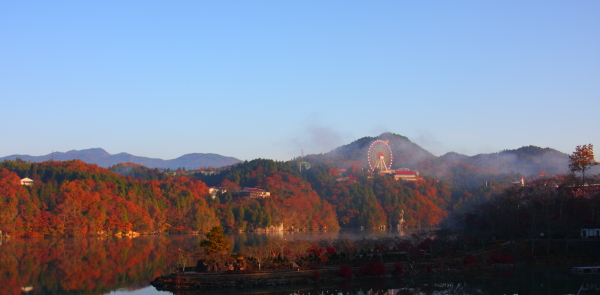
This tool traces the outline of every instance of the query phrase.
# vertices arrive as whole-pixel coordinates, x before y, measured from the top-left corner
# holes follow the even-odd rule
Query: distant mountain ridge
[[[542,148],[534,146],[526,146],[512,150],[506,150],[495,153],[481,154],[470,156],[450,152],[438,157],[409,140],[407,137],[392,133],[384,133],[375,137],[366,136],[346,145],[338,147],[327,153],[307,155],[304,159],[313,163],[325,163],[330,164],[337,168],[367,167],[367,153],[372,141],[381,140],[387,141],[392,151],[393,157],[392,169],[406,168],[416,170],[422,174],[438,178],[448,178],[458,182],[488,180],[490,175],[509,174],[519,173],[526,176],[547,174],[548,175],[568,173],[568,155],[551,148]],[[130,162],[152,168],[177,168],[196,169],[204,167],[212,167],[217,168],[236,164],[243,161],[233,157],[227,157],[215,154],[192,153],[170,160],[135,156],[127,153],[121,153],[112,155],[101,148],[94,148],[78,151],[54,152],[54,160],[61,161],[77,159],[103,167],[107,167],[122,163]],[[52,154],[42,156],[14,155],[0,158],[0,160],[13,160],[17,158],[32,162],[41,162],[51,160]],[[600,173],[600,166],[596,166],[590,173]]]
[[[464,160],[478,165],[486,165],[498,169],[501,173],[518,172],[528,175],[538,173],[541,169],[551,174],[560,173],[568,173],[568,164],[569,158],[567,154],[558,151],[550,148],[542,148],[535,146],[525,146],[514,150],[505,150],[498,153],[484,154],[475,155]]]
[[[112,155],[101,148],[92,148],[83,150],[73,150],[66,152],[55,152],[51,154],[40,156],[18,155],[12,155],[0,158],[0,161],[5,160],[13,160],[19,158],[25,161],[34,162],[42,162],[51,160],[53,158],[57,161],[64,161],[78,159],[88,163],[96,164],[101,167],[107,167],[122,163],[130,162],[152,168],[167,168],[174,169],[184,167],[187,169],[198,169],[204,167],[212,167],[216,168],[235,164],[243,161],[236,158],[209,153],[193,153],[184,155],[175,159],[169,160],[136,156],[126,153],[120,153]]]
[[[341,146],[325,154],[313,155],[307,155],[306,160],[321,163],[328,163],[340,168],[348,168],[353,165],[367,167],[367,154],[370,144],[377,139],[387,141],[392,151],[393,157],[392,169],[407,168],[417,170],[423,174],[439,178],[449,178],[459,181],[478,178],[475,176],[488,177],[484,175],[497,175],[503,173],[520,173],[527,176],[545,173],[549,175],[568,173],[568,155],[550,148],[542,148],[534,146],[526,146],[512,150],[505,150],[501,152],[471,156],[450,152],[438,157],[409,140],[407,137],[391,133],[384,133],[376,137],[363,137],[349,144]]]

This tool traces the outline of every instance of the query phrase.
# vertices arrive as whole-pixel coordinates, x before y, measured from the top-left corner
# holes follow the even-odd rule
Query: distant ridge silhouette
[[[175,159],[169,160],[136,156],[126,153],[120,153],[112,155],[101,148],[92,148],[81,150],[73,150],[66,152],[56,152],[41,156],[19,155],[12,155],[0,158],[0,161],[5,160],[14,160],[19,158],[25,161],[34,162],[42,162],[52,160],[53,156],[55,161],[64,161],[78,159],[88,163],[96,164],[101,167],[107,167],[122,163],[130,162],[142,165],[151,168],[169,168],[174,169],[184,167],[187,169],[198,169],[204,167],[214,167],[216,168],[235,164],[241,162],[239,159],[210,153],[193,153],[184,155]]]

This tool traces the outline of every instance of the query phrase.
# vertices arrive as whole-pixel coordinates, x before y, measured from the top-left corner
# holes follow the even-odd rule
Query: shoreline
[[[384,279],[388,280],[399,279],[411,279],[411,281],[422,281],[459,275],[486,274],[498,272],[526,270],[559,269],[567,274],[569,269],[575,266],[586,266],[582,264],[573,265],[576,261],[563,261],[559,263],[551,259],[541,260],[535,263],[521,262],[510,264],[486,264],[464,265],[457,267],[450,267],[449,261],[456,259],[451,259],[440,265],[440,261],[415,261],[412,270],[405,270],[399,273],[394,270],[395,263],[384,263],[387,272],[382,275],[358,275],[359,266],[351,266],[353,274],[351,278],[343,278],[338,273],[339,265],[314,269],[287,270],[254,272],[245,274],[219,273],[197,273],[193,271],[187,271],[183,274],[171,274],[155,278],[150,284],[160,291],[204,291],[228,289],[256,289],[257,294],[261,294],[260,288],[290,287],[311,284],[329,285],[334,286],[341,283],[359,284],[362,282],[374,279]],[[319,279],[315,279],[314,273],[319,272]],[[408,266],[407,262],[401,263]]]

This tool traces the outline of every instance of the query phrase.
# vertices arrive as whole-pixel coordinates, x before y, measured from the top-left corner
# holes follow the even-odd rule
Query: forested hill
[[[252,199],[239,196],[232,197],[231,190],[217,198],[212,198],[205,183],[195,176],[189,175],[173,177],[157,170],[131,164],[113,166],[113,171],[131,167],[130,176],[125,177],[107,169],[78,160],[66,161],[49,161],[38,163],[4,160],[0,165],[0,230],[12,236],[67,235],[73,236],[126,233],[133,231],[143,234],[163,232],[177,233],[206,232],[215,225],[221,225],[232,231],[266,228],[283,224],[287,229],[339,229],[337,216],[331,204],[321,199],[308,183],[282,169],[270,169],[284,165],[270,160],[258,160],[235,166],[237,170],[255,168],[255,174],[250,176],[257,185],[270,189],[271,197],[263,199]],[[33,185],[22,185],[20,180],[25,177],[33,178]],[[239,187],[249,182],[225,183],[229,187]]]
[[[489,166],[496,169],[502,173],[518,172],[525,175],[531,175],[541,173],[545,174],[548,173],[555,174],[568,172],[568,155],[550,148],[542,148],[534,146],[527,146],[512,150],[505,150],[499,153],[485,154],[481,154],[462,160],[480,166]]]
[[[503,188],[512,186],[514,175],[504,175],[501,180],[482,177],[493,175],[503,175],[499,169],[481,172],[474,168],[483,156],[466,157],[456,154],[449,154],[457,168],[448,172],[453,178],[485,181],[474,185],[453,184],[427,176],[415,181],[396,180],[388,175],[372,174],[358,166],[351,166],[342,176],[334,164],[312,162],[309,170],[298,161],[280,162],[262,159],[243,162],[221,170],[217,174],[207,175],[201,172],[172,176],[160,171],[135,164],[122,164],[106,169],[77,160],[34,163],[20,160],[0,162],[0,230],[15,235],[88,235],[134,231],[142,233],[168,232],[177,233],[205,231],[215,225],[221,225],[232,231],[262,229],[282,224],[287,229],[317,230],[344,227],[369,227],[396,226],[403,223],[407,226],[436,225],[452,211],[459,210],[469,204],[483,202],[502,192]],[[553,150],[529,147],[505,152],[490,156],[511,156],[527,167],[535,167],[539,159]],[[267,198],[249,198],[237,193],[245,187],[259,188],[271,192]],[[213,198],[209,193],[208,186],[217,186],[222,190]],[[32,186],[21,185],[20,180],[25,177],[31,178],[34,182]]]
[[[387,175],[371,175],[362,169],[349,169],[343,178],[339,178],[338,170],[331,165],[314,163],[309,170],[300,169],[298,162],[277,162],[270,160],[259,159],[236,165],[215,175],[205,175],[198,173],[198,177],[210,186],[219,186],[233,192],[244,187],[257,187],[271,192],[272,196],[266,204],[276,209],[269,209],[274,219],[278,217],[282,220],[296,220],[285,222],[298,228],[313,228],[337,226],[328,218],[335,217],[340,227],[367,227],[396,226],[404,220],[406,226],[427,225],[436,225],[446,216],[451,205],[451,193],[445,183],[429,178],[414,182],[397,181]],[[229,208],[233,208],[234,216],[240,211],[247,212],[248,208],[256,207],[253,201],[237,200],[226,193],[221,199],[221,204],[226,203]],[[313,220],[313,226],[307,220]]]
[[[568,173],[568,155],[550,148],[542,148],[534,146],[527,146],[512,150],[506,150],[496,153],[468,156],[451,152],[438,157],[403,136],[391,133],[384,133],[376,137],[364,137],[349,144],[337,148],[324,154],[306,156],[304,160],[313,163],[326,163],[338,168],[343,168],[347,169],[353,166],[361,168],[367,168],[367,155],[370,144],[376,140],[383,140],[388,142],[393,154],[393,160],[392,169],[407,168],[419,171],[422,175],[428,175],[438,179],[444,179],[454,183],[467,183],[472,184],[479,183],[499,177],[504,177],[509,174],[514,178],[520,178],[520,174],[526,177],[532,176]]]
[[[328,163],[336,166],[340,168],[351,168],[352,166],[363,167],[367,167],[367,154],[371,143],[377,140],[382,140],[387,141],[392,151],[393,157],[392,169],[405,168],[409,167],[416,169],[419,163],[425,161],[432,161],[436,159],[434,155],[412,142],[407,138],[403,136],[391,133],[384,133],[376,137],[363,137],[349,144],[337,148],[327,153],[318,155],[311,155],[307,156],[307,161],[319,163]]]
[[[404,220],[406,226],[436,225],[446,216],[452,205],[451,193],[443,182],[428,178],[414,182],[397,181],[386,175],[369,175],[366,171],[357,169],[348,171],[346,180],[339,180],[338,170],[327,164],[315,164],[311,169],[300,171],[297,162],[280,162],[259,159],[238,164],[215,175],[194,174],[171,176],[157,170],[131,164],[112,166],[112,170],[117,171],[130,167],[130,176],[123,176],[104,168],[77,160],[34,163],[20,160],[0,162],[0,230],[13,236],[66,235],[72,236],[127,233],[133,231],[143,234],[162,232],[179,233],[204,232],[218,224],[232,231],[261,229],[282,225],[286,229],[314,230],[344,227],[369,227],[396,226]],[[250,198],[236,193],[245,187],[261,188],[271,193],[267,198]],[[207,185],[225,188],[213,198],[209,193]],[[25,177],[33,179],[33,185],[22,185],[20,180]]]
[[[239,159],[208,153],[209,154],[197,153],[188,154],[171,160],[166,160],[137,156],[126,153],[110,154],[101,148],[93,148],[82,150],[73,150],[66,152],[55,152],[51,154],[40,156],[18,155],[13,155],[0,158],[0,161],[5,160],[14,160],[18,158],[30,162],[42,162],[51,160],[52,158],[56,161],[66,161],[78,159],[91,164],[96,164],[101,167],[107,167],[122,163],[128,162],[142,165],[151,168],[166,168],[175,169],[179,168],[192,169],[197,169],[205,167],[212,167],[217,168],[232,165],[241,162]]]

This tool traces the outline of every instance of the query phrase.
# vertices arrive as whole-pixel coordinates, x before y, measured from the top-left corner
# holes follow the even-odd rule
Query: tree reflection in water
[[[0,248],[0,293],[16,295],[26,291],[30,294],[105,294],[118,289],[125,288],[132,290],[147,287],[150,281],[156,277],[167,273],[173,268],[177,258],[175,249],[182,247],[190,248],[198,243],[198,236],[151,236],[132,239],[120,238],[41,238],[3,239]]]
[[[0,294],[16,295],[21,294],[106,294],[119,290],[118,294],[125,294],[134,290],[139,290],[141,294],[165,294],[149,286],[149,282],[158,276],[169,273],[178,261],[177,252],[178,248],[191,249],[197,245],[202,236],[192,236],[188,235],[172,236],[139,237],[134,239],[104,238],[93,238],[3,239],[0,245]],[[564,269],[536,270],[499,270],[452,274],[441,277],[394,277],[365,280],[343,280],[329,284],[316,284],[309,286],[284,286],[280,288],[265,289],[263,294],[340,294],[421,294],[563,294],[578,293],[579,283],[569,277]],[[224,290],[203,290],[200,294],[222,294]],[[240,291],[261,292],[254,290],[229,290],[228,294],[244,294]]]

